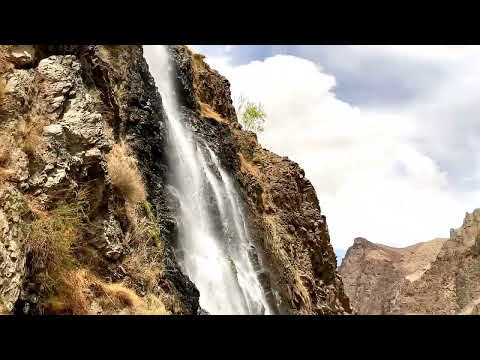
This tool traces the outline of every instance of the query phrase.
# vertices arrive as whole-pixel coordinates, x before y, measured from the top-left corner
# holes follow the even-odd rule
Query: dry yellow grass
[[[205,68],[205,61],[204,63],[205,56],[201,54],[197,53],[193,53],[187,46],[187,50],[190,54],[192,58],[192,62],[193,68],[195,73],[199,73],[201,70]]]
[[[240,152],[238,155],[239,156],[240,164],[240,169],[242,172],[247,173],[257,178],[260,178],[261,176],[259,169],[257,167],[247,160],[245,158]]]
[[[6,90],[6,81],[4,77],[5,73],[11,69],[13,67],[11,63],[7,61],[6,56],[9,46],[1,45],[0,46],[0,112],[2,109],[2,105]]]
[[[6,81],[2,78],[0,76],[0,107],[2,102],[4,97],[5,97],[6,87]]]
[[[43,140],[42,135],[43,129],[48,123],[47,119],[39,115],[32,115],[25,121],[20,121],[17,132],[18,141],[22,149],[27,155],[32,156],[38,153],[43,145]]]
[[[0,316],[3,315],[8,315],[10,313],[3,303],[0,300]]]
[[[61,286],[58,286],[56,293],[48,298],[43,305],[46,313],[57,314],[88,314],[90,311],[90,304],[87,298],[88,285],[87,278],[85,277],[83,272],[77,271],[68,271],[61,275]]]
[[[133,251],[124,261],[123,266],[133,279],[140,280],[145,284],[147,291],[153,291],[163,268],[163,250],[164,252],[163,242],[157,220],[153,213],[150,204],[144,202],[142,207],[138,206],[132,211],[132,215],[129,216],[131,228],[126,240],[130,245]]]
[[[163,250],[153,245],[144,242],[135,246],[132,253],[126,258],[123,264],[122,264],[131,277],[137,280],[142,280],[148,290],[152,290],[155,286],[163,269],[162,261],[163,257]]]
[[[199,101],[201,113],[201,116],[214,119],[215,120],[221,123],[227,124],[228,123],[225,119],[221,117],[221,115],[216,112],[207,104],[200,101]]]
[[[12,160],[12,156],[14,149],[14,145],[10,137],[3,135],[0,138],[0,187],[4,181],[8,179],[12,174],[13,172],[10,167]]]
[[[118,312],[122,312],[130,314],[153,314],[164,315],[168,314],[163,303],[159,298],[152,294],[147,295],[143,298],[139,297],[134,291],[128,288],[123,283],[114,283],[108,284],[97,279],[95,284],[101,291],[103,296],[100,297],[100,301],[103,308],[112,313]]]
[[[73,247],[80,234],[80,229],[83,219],[83,204],[80,200],[70,204],[63,204],[49,212],[36,212],[37,218],[30,224],[26,225],[26,246],[31,255],[31,265],[35,271],[38,271],[48,291],[54,291],[58,285],[62,283],[62,277],[65,271],[72,268],[75,264],[75,260],[73,254]]]
[[[161,299],[156,296],[150,294],[145,296],[144,303],[137,309],[136,314],[139,315],[168,315],[170,314],[166,309],[164,304]]]
[[[127,204],[126,208],[127,216],[131,226],[131,230],[128,241],[133,243],[133,245],[148,244],[151,239],[157,247],[162,247],[161,234],[158,224],[159,223],[154,213],[151,204],[145,201],[133,207]]]
[[[107,164],[108,172],[110,176],[112,184],[130,204],[134,205],[145,201],[146,197],[143,181],[137,166],[137,163],[134,157],[130,155],[128,147],[124,142],[114,145],[111,151],[107,156]]]
[[[157,297],[151,294],[143,298],[139,297],[133,290],[127,287],[122,283],[107,283],[99,278],[89,271],[85,269],[68,271],[63,277],[64,285],[57,294],[49,299],[45,306],[47,313],[64,314],[93,314],[93,304],[97,305],[96,310],[100,309],[103,314],[153,314],[164,315],[168,314],[162,301]]]
[[[5,136],[0,136],[0,168],[5,168],[8,166],[11,159],[12,149],[12,144],[9,138]]]

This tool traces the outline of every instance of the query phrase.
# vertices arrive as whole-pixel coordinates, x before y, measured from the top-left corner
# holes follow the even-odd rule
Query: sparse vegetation
[[[0,139],[0,186],[6,178],[7,180],[12,172],[10,166],[12,159],[12,154],[14,149],[14,145],[10,137],[1,134]]]
[[[0,315],[5,315],[9,314],[9,312],[5,305],[1,302],[1,299],[0,301]]]
[[[77,270],[70,270],[61,275],[61,286],[58,287],[57,291],[44,301],[43,306],[46,313],[53,314],[89,314],[90,305],[86,295],[87,287],[87,283],[84,277],[80,276],[83,273]]]
[[[124,142],[114,145],[111,151],[107,156],[107,165],[112,184],[132,206],[145,201],[146,197],[143,181],[137,166],[137,163],[134,157],[129,154],[128,146]]]
[[[43,129],[48,123],[47,119],[39,115],[34,115],[29,117],[26,121],[21,121],[19,124],[17,133],[18,141],[22,150],[29,156],[35,156],[38,152],[43,144],[43,140],[42,135]]]
[[[42,279],[48,291],[54,291],[58,285],[62,283],[63,277],[65,271],[73,268],[75,264],[75,259],[73,255],[73,248],[79,236],[84,217],[83,212],[84,203],[80,200],[76,200],[75,202],[67,204],[61,204],[51,211],[34,211],[36,218],[33,222],[27,225],[26,233],[27,231],[26,244],[27,248],[31,254],[31,265],[34,271],[38,272],[45,279]]]
[[[5,95],[6,89],[6,81],[2,78],[0,76],[0,102],[2,101]]]
[[[104,45],[97,47],[101,58],[117,67],[118,67],[122,57],[126,56],[131,50],[131,46],[127,45]]]
[[[208,118],[211,118],[221,123],[227,123],[227,122],[221,115],[216,112],[207,104],[200,101],[199,100],[200,106],[201,115]]]
[[[141,208],[136,210],[137,214],[136,219],[134,224],[133,235],[134,242],[138,244],[143,243],[147,243],[150,239],[153,240],[155,245],[160,248],[162,246],[160,230],[158,226],[158,221],[154,215],[152,207],[147,201],[142,203]],[[139,216],[138,212],[142,211],[144,215]]]
[[[6,87],[6,82],[3,78],[1,72],[0,75],[0,116],[3,116],[3,101],[5,97]]]
[[[259,178],[261,176],[258,167],[253,164],[254,163],[247,161],[243,155],[244,154],[239,153],[240,167],[241,171],[245,173],[247,173],[255,177],[255,178]]]
[[[199,73],[205,66],[205,61],[204,63],[205,56],[201,54],[197,53],[193,53],[190,49],[187,48],[187,49],[190,53],[192,57],[193,62],[192,63],[193,68],[194,72],[194,75]]]
[[[237,112],[239,120],[246,130],[256,132],[263,132],[266,120],[266,114],[262,103],[256,103],[248,100],[245,96],[241,95],[237,102]]]
[[[122,283],[107,283],[99,278],[91,272],[85,269],[72,270],[64,275],[64,286],[58,295],[51,297],[47,302],[46,307],[50,313],[69,314],[89,314],[94,312],[92,304],[97,304],[96,309],[101,311],[104,314],[124,313],[129,314],[153,314],[164,315],[168,313],[160,299],[153,295],[149,295],[144,298],[139,297],[133,290],[128,288]]]
[[[149,203],[145,202],[135,210],[135,215],[131,223],[132,231],[127,235],[127,240],[132,248],[132,252],[127,258],[123,264],[131,277],[143,283],[148,290],[153,290],[163,269],[162,259],[164,249],[158,222]]]
[[[11,158],[12,146],[11,142],[9,138],[5,136],[0,136],[0,168],[4,168],[7,167],[9,163]]]
[[[86,199],[89,193],[85,191],[79,191],[71,203],[62,203],[50,211],[39,209],[35,204],[30,202],[29,207],[34,219],[25,229],[26,237],[25,243],[30,254],[30,266],[45,289],[41,299],[41,304],[45,313],[62,314],[87,314],[97,311],[107,314],[121,313],[144,314],[168,314],[161,299],[151,293],[143,299],[124,283],[107,283],[77,261],[75,255],[76,246],[80,245],[86,221],[87,204]],[[137,216],[137,222],[134,226],[133,235],[134,243],[133,252],[123,264],[130,276],[143,279],[149,290],[152,290],[161,271],[162,247],[156,244],[160,244],[160,233],[156,225],[156,220],[148,204],[138,207],[144,211]]]
[[[7,83],[4,77],[5,73],[6,73],[13,68],[12,64],[7,60],[6,55],[9,50],[9,46],[4,45],[0,45],[0,112],[2,111],[2,107],[4,96],[5,98],[6,87]]]

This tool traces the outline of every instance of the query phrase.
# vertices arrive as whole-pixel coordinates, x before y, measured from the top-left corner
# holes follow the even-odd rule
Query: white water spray
[[[200,306],[211,314],[270,314],[271,311],[249,255],[254,249],[250,241],[239,199],[229,175],[223,170],[218,159],[212,150],[205,144],[200,144],[191,132],[185,126],[178,106],[174,89],[174,70],[170,63],[167,48],[162,45],[144,52],[151,65],[151,70],[162,97],[163,105],[166,112],[170,146],[168,150],[170,166],[173,172],[172,180],[170,186],[179,203],[179,227],[177,252],[180,266],[200,290]],[[212,197],[215,202],[215,212],[207,205]]]

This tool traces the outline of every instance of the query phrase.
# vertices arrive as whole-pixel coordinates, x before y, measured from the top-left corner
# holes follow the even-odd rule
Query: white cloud
[[[424,105],[420,100],[409,109],[384,109],[358,108],[335,97],[335,77],[324,73],[319,65],[300,57],[279,55],[237,66],[231,65],[228,57],[223,53],[221,57],[211,57],[206,60],[231,81],[233,97],[242,93],[255,100],[264,103],[268,118],[266,131],[258,137],[262,145],[281,155],[286,155],[300,164],[316,188],[323,212],[327,217],[333,246],[343,250],[351,245],[354,237],[363,236],[372,241],[397,246],[405,246],[449,234],[449,228],[459,226],[466,211],[480,205],[478,192],[459,192],[449,183],[449,173],[418,143],[433,144],[436,136],[443,131],[440,126],[423,117],[429,108],[448,109],[448,94],[453,102],[462,100],[458,95],[465,87],[466,73],[454,79],[454,93],[446,87],[441,87],[438,92],[429,94]],[[429,61],[458,59],[460,49],[439,46],[428,50],[417,47],[385,47],[374,51],[392,52],[398,55],[425,59]],[[480,83],[479,76],[469,84]],[[358,51],[371,51],[367,47]],[[468,57],[473,49],[468,49]]]

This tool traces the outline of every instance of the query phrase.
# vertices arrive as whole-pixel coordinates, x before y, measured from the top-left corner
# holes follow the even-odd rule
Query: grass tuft
[[[148,202],[144,202],[134,210],[133,216],[130,214],[131,231],[127,237],[127,241],[132,249],[132,253],[127,257],[123,265],[132,278],[143,283],[148,291],[153,291],[158,279],[162,272],[163,266],[164,247],[160,229],[158,225],[158,221],[154,214],[151,206]]]
[[[10,162],[13,149],[13,145],[9,138],[5,136],[0,136],[0,168],[7,168]]]
[[[47,119],[42,117],[38,115],[34,115],[30,117],[25,121],[22,121],[19,125],[17,133],[18,141],[22,150],[29,156],[34,156],[38,153],[41,148],[43,144],[43,139],[42,135],[43,129],[48,123]]]
[[[142,178],[138,169],[136,160],[129,152],[128,146],[124,142],[114,145],[111,151],[107,156],[107,164],[108,172],[110,176],[112,184],[122,195],[126,201],[133,205],[146,201],[146,196]]]
[[[207,104],[203,102],[199,101],[200,105],[201,116],[212,119],[217,120],[215,121],[225,124],[229,123],[222,116],[215,111]]]
[[[9,179],[13,172],[10,168],[12,161],[12,156],[14,149],[14,145],[10,138],[6,136],[0,136],[0,185],[2,185],[4,181]]]
[[[122,283],[107,283],[86,269],[72,270],[65,274],[64,279],[64,285],[57,295],[51,297],[47,302],[46,306],[48,313],[59,314],[91,314],[95,312],[93,304],[96,304],[96,311],[100,310],[104,314],[156,314],[163,315],[168,314],[161,300],[157,297],[151,294],[143,298],[139,297],[133,290],[127,287]]]
[[[32,212],[37,215],[35,220],[26,226],[27,228],[26,246],[31,255],[31,265],[33,271],[43,277],[43,283],[48,291],[54,291],[58,285],[62,284],[64,279],[63,277],[65,270],[72,269],[75,265],[75,259],[73,253],[75,242],[79,237],[84,216],[83,211],[84,202],[78,200],[70,204],[62,204],[50,211]]]

